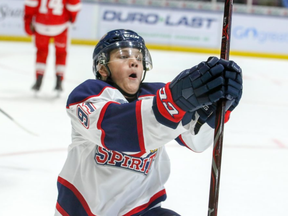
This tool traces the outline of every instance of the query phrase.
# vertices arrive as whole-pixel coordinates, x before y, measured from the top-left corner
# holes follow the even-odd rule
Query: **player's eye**
[[[118,59],[125,59],[129,58],[129,53],[125,52],[119,52],[117,56]]]
[[[119,58],[124,59],[128,59],[129,57],[129,55],[121,55],[121,57]]]

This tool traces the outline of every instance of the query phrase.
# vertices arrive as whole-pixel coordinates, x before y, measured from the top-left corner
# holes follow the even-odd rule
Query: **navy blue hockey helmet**
[[[144,80],[146,71],[151,70],[153,66],[151,57],[149,52],[145,45],[145,42],[143,38],[135,32],[131,30],[121,29],[117,29],[109,32],[100,39],[94,50],[93,55],[93,72],[97,79],[101,79],[101,75],[99,74],[97,66],[101,65],[105,65],[109,72],[111,73],[107,65],[109,63],[110,53],[112,50],[119,48],[127,48],[127,47],[139,49],[143,55],[143,67],[144,71],[143,78]]]

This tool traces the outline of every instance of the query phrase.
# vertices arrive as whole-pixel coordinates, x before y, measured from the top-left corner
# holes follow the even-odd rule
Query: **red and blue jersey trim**
[[[59,175],[57,184],[58,190],[58,198],[56,206],[57,211],[60,213],[64,216],[95,216],[97,215],[93,214],[86,201],[82,194],[79,192],[75,186],[63,178],[62,179]]]
[[[63,178],[59,176],[58,179],[57,185],[59,193],[56,208],[59,213],[64,216],[98,216],[93,214],[86,201],[82,194],[79,192],[75,186]],[[131,210],[127,213],[122,216],[135,216],[143,214],[147,211],[152,207],[165,200],[167,197],[165,189],[158,192],[151,197],[148,202]]]
[[[165,200],[166,200],[167,197],[165,189],[163,189],[152,196],[148,202],[144,204],[133,209],[127,213],[122,216],[136,216],[144,214],[147,211],[152,207]]]

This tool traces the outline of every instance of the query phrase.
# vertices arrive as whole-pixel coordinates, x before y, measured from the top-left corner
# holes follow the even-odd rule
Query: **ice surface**
[[[35,78],[34,69],[35,49],[32,43],[8,42],[0,42],[0,108],[13,117],[15,121],[37,134],[35,137],[23,130],[1,113],[0,114],[0,216],[49,216],[53,215],[57,196],[56,180],[67,155],[67,147],[70,143],[70,121],[66,113],[66,99],[71,90],[84,80],[94,78],[92,71],[92,58],[93,46],[70,46],[64,85],[64,91],[60,98],[56,98],[56,94],[53,90],[56,82],[54,71],[54,49],[51,45],[48,60],[48,67],[43,82],[43,87],[36,98],[31,89]],[[288,117],[287,113],[288,107],[287,95],[288,91],[288,61],[284,60],[249,58],[230,56],[243,68],[244,80],[244,91],[241,103],[232,114],[229,122],[225,125],[224,142],[218,211],[218,216],[279,216],[287,215],[288,191],[288,144],[287,127]],[[174,210],[184,216],[196,215],[201,216],[207,216],[212,153],[212,147],[202,153],[194,153],[172,142],[167,145],[167,150],[170,156],[172,168],[171,176],[166,185],[168,197],[163,206]],[[181,71],[207,59],[209,55],[203,54],[155,51],[151,50],[154,65],[154,69],[146,74],[146,81],[171,81]]]

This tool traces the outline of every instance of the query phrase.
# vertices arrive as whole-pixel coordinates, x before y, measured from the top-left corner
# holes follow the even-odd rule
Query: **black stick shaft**
[[[220,185],[221,162],[222,154],[223,139],[224,129],[225,105],[225,100],[222,99],[217,103],[216,118],[214,137],[213,153],[212,164],[211,174],[210,187],[210,192],[209,201],[208,216],[217,216],[218,208],[219,187]],[[223,25],[222,37],[221,52],[221,58],[228,60],[229,59],[230,45],[230,36],[232,16],[232,12],[233,0],[226,0],[224,8]]]

